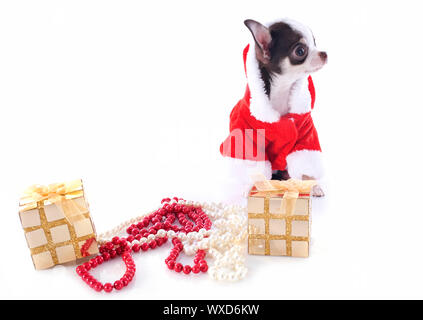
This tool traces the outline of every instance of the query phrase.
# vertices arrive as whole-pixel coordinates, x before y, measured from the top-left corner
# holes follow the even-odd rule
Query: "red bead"
[[[102,264],[104,262],[104,258],[100,255],[95,258],[97,262],[98,265]]]
[[[143,235],[139,234],[135,236],[135,239],[139,241],[142,237],[142,236]]]
[[[117,290],[121,290],[123,287],[123,285],[121,281],[119,280],[118,280],[114,282],[114,288]]]
[[[149,247],[152,249],[156,248],[157,246],[157,242],[154,240],[153,240],[149,243]]]
[[[174,270],[179,273],[180,272],[183,270],[183,265],[181,263],[177,263],[174,267]]]
[[[169,260],[171,261],[168,261],[167,265],[170,270],[173,270],[175,266],[175,261],[173,260]]]
[[[119,243],[120,239],[120,238],[116,236],[112,238],[112,242],[115,246],[116,245]]]
[[[132,250],[135,252],[139,252],[141,248],[142,247],[138,244],[136,244],[132,246]]]
[[[124,287],[128,285],[129,283],[128,279],[125,277],[123,277],[119,280],[123,283],[122,284]]]
[[[88,281],[88,285],[92,288],[94,288],[98,282],[94,279]]]
[[[92,267],[90,263],[89,262],[85,262],[83,265],[86,270],[89,271],[91,268]]]
[[[135,236],[139,233],[139,229],[135,228],[137,229],[133,229],[131,233],[131,235]]]
[[[144,243],[141,245],[141,249],[144,251],[147,251],[149,248],[149,244],[148,243]]]
[[[125,251],[121,248],[123,247],[118,247],[116,250],[116,254],[119,255],[120,255]]]
[[[103,288],[105,292],[109,293],[110,292],[113,290],[113,287],[111,283],[107,283],[105,284],[104,284]]]
[[[142,222],[138,222],[136,226],[137,226],[138,229],[142,229],[144,227],[144,223],[141,221]]]
[[[161,203],[163,204],[165,202],[169,202],[172,200],[169,198],[166,198],[162,199]]]
[[[101,283],[97,282],[94,287],[94,289],[98,292],[102,291],[103,289],[103,285]]]
[[[112,259],[116,257],[117,255],[117,254],[116,250],[112,250],[108,253],[110,253],[110,256]]]
[[[86,273],[81,276],[81,277],[84,282],[87,282],[92,279],[92,276],[88,273]]]
[[[127,269],[126,273],[124,274],[131,276],[132,278],[135,274],[135,268],[130,268],[132,269]]]
[[[105,262],[106,261],[110,260],[111,257],[109,253],[107,252],[106,252],[102,254],[102,256]]]
[[[189,274],[191,271],[191,267],[188,265],[187,265],[183,267],[183,271],[185,274]]]
[[[86,273],[87,273],[87,270],[83,267],[85,266],[80,265],[82,266],[78,266],[76,269],[77,274],[81,276]]]
[[[98,264],[96,259],[94,258],[90,260],[91,267],[94,269],[96,267],[97,267]]]
[[[134,241],[135,237],[134,239],[134,236],[130,235],[131,236],[128,236],[126,240],[128,241],[126,242],[130,242]]]
[[[192,272],[196,274],[198,274],[200,271],[200,266],[198,265],[196,265],[192,267]]]
[[[105,245],[108,250],[110,250],[114,249],[114,244],[111,242],[107,242],[109,243],[105,243],[107,244]]]
[[[200,265],[200,270],[203,272],[207,272],[208,268],[208,265],[206,264],[202,264],[204,265]]]
[[[208,263],[204,260],[200,260],[199,263],[200,266]]]

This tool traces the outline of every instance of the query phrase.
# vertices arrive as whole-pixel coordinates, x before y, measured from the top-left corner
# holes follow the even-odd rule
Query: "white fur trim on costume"
[[[291,178],[298,179],[302,179],[303,174],[313,178],[317,180],[323,176],[323,168],[321,160],[321,151],[303,150],[294,152],[287,156],[287,164],[288,172]]]
[[[255,42],[250,43],[249,49],[247,55],[246,63],[246,67],[248,82],[249,87],[251,95],[250,102],[250,112],[253,117],[260,121],[269,123],[273,123],[279,121],[281,115],[275,110],[274,110],[268,97],[265,92],[264,86],[255,52]]]
[[[264,175],[267,179],[271,179],[272,175],[272,169],[270,161],[254,161],[225,157],[226,167],[228,172],[227,176],[229,179],[225,183],[224,189],[225,198],[226,198],[225,202],[233,202],[238,203],[246,198],[254,183],[251,175],[259,173]]]
[[[303,114],[311,112],[311,96],[308,85],[308,77],[299,80],[295,82],[292,86],[288,104],[290,108],[290,113],[297,114]]]
[[[251,184],[253,183],[252,178],[251,179],[252,174],[260,173],[264,175],[267,179],[271,179],[272,175],[272,167],[270,161],[255,161],[247,160],[232,158],[227,157],[230,169],[233,178],[237,180],[243,181]]]

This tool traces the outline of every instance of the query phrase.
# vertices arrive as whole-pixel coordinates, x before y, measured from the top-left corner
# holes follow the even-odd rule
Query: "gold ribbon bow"
[[[254,185],[258,192],[265,195],[283,193],[283,197],[281,206],[280,213],[288,215],[293,215],[295,209],[296,201],[300,193],[310,193],[314,185],[316,185],[316,180],[308,180],[304,181],[300,180],[292,179],[286,181],[282,181],[268,180],[261,174],[256,174],[252,176],[253,182],[254,180]]]
[[[83,215],[86,211],[86,207],[81,207],[75,202],[70,200],[80,195],[82,191],[82,184],[81,180],[75,180],[64,183],[56,183],[48,185],[33,185],[29,187],[24,191],[24,195],[20,201],[25,205],[47,201],[56,204],[62,211],[67,221],[72,224],[84,217]]]

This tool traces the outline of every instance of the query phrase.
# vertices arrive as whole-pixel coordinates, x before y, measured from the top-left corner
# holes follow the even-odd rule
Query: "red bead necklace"
[[[210,230],[212,224],[210,219],[204,212],[201,207],[197,207],[183,204],[178,204],[178,198],[174,197],[172,202],[170,198],[166,198],[162,200],[162,207],[149,215],[144,217],[141,221],[128,227],[126,231],[129,235],[125,238],[113,237],[111,241],[107,242],[100,246],[100,255],[93,258],[77,267],[76,271],[83,281],[87,283],[90,287],[99,292],[103,290],[110,293],[113,289],[120,290],[125,287],[133,280],[136,269],[134,261],[130,253],[133,252],[147,251],[161,246],[168,241],[168,236],[172,237],[173,248],[165,261],[168,268],[178,273],[182,272],[185,274],[207,272],[208,266],[205,259],[206,253],[202,250],[198,250],[195,256],[193,266],[177,263],[176,260],[183,249],[183,245],[180,239],[177,238],[177,233],[182,233],[199,232],[200,229]],[[103,284],[92,276],[89,271],[100,265],[104,262],[115,258],[121,256],[126,266],[126,273],[112,284],[108,283]],[[176,220],[179,222],[180,226],[174,224]]]

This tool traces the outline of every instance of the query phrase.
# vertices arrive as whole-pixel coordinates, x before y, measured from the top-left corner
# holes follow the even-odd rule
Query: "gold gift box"
[[[35,269],[46,269],[58,264],[65,263],[98,253],[95,228],[90,216],[89,207],[84,195],[83,185],[81,179],[64,183],[47,186],[33,186],[27,189],[20,199],[19,214]]]
[[[310,228],[311,220],[311,208],[310,193],[302,193],[288,191],[272,192],[259,192],[256,187],[253,187],[248,198],[248,229],[249,233],[248,242],[248,254],[255,255],[305,257],[309,257]],[[277,182],[269,181],[272,184]]]

